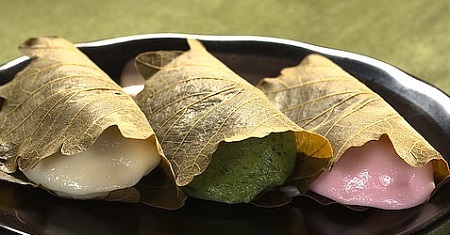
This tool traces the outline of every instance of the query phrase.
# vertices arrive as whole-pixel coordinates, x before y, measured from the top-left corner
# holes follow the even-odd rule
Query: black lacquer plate
[[[362,212],[356,212],[339,205],[323,206],[307,198],[295,198],[293,202],[280,208],[265,209],[249,205],[228,205],[205,201],[189,199],[184,207],[175,211],[168,211],[149,207],[144,205],[113,202],[67,200],[55,197],[40,189],[0,182],[0,233],[15,234],[136,234],[398,234],[423,233],[447,220],[450,214],[450,185],[448,184],[439,190],[428,203],[408,210],[392,211],[372,209]],[[208,50],[239,74],[254,84],[261,78],[277,76],[281,68],[296,65],[309,53],[319,53],[331,59],[366,84],[383,97],[401,114],[449,161],[450,157],[450,98],[439,90],[381,61],[355,54],[288,40],[260,37],[222,36],[208,36],[173,34],[149,34],[76,44],[84,52],[116,81],[122,85],[128,84],[127,78],[120,80],[126,64],[141,52],[152,50],[188,50],[186,36],[200,39]],[[10,81],[28,62],[27,58],[21,57],[0,67],[0,85]]]

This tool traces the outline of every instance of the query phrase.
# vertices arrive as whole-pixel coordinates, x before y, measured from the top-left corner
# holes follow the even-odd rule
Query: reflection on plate
[[[396,234],[418,232],[422,232],[450,216],[450,204],[448,200],[450,185],[446,185],[426,204],[406,210],[390,211],[372,209],[362,212],[353,211],[338,205],[322,206],[307,198],[295,198],[293,202],[281,208],[269,209],[258,208],[251,205],[228,205],[192,199],[188,200],[186,206],[176,211],[167,211],[138,204],[90,201],[76,201],[58,198],[47,193],[43,190],[0,182],[0,227],[6,232],[24,234],[275,234]],[[277,76],[281,68],[298,64],[309,53],[319,53],[329,58],[366,84],[386,99],[401,114],[449,161],[450,157],[450,106],[450,98],[435,88],[385,63],[363,56],[288,40],[261,37],[209,36],[169,34],[150,34],[79,44],[80,49],[84,52],[117,82],[126,88],[143,82],[137,77],[132,77],[133,72],[128,63],[140,52],[152,50],[187,50],[186,36],[200,39],[208,50],[239,74],[254,84],[261,78]],[[27,58],[21,57],[0,67],[0,84],[5,84],[28,63]]]

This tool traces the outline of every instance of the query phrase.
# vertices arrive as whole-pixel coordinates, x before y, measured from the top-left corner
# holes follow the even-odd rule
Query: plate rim
[[[249,42],[272,43],[286,45],[309,50],[317,52],[324,55],[344,59],[348,59],[364,63],[382,70],[392,77],[404,87],[430,98],[432,93],[432,99],[439,103],[445,113],[450,116],[450,105],[444,105],[450,103],[450,94],[447,94],[435,86],[403,71],[395,66],[369,56],[347,51],[327,47],[290,39],[264,36],[240,35],[217,35],[195,34],[173,33],[150,33],[148,34],[139,34],[126,36],[122,36],[76,43],[73,44],[79,48],[90,47],[100,47],[122,43],[130,42],[139,40],[162,39],[180,39],[193,38],[202,41],[242,42],[244,41]],[[27,56],[22,56],[0,65],[0,70],[6,70],[29,59]]]

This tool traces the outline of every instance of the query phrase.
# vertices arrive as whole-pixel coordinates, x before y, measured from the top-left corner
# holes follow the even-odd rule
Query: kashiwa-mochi
[[[130,96],[71,43],[59,37],[41,37],[28,39],[20,46],[20,50],[31,59],[29,64],[8,83],[0,87],[0,95],[2,102],[0,113],[0,170],[15,177],[17,168],[27,177],[30,184],[38,185],[60,196],[79,199],[100,198],[107,200],[139,201],[139,195],[133,187],[144,176],[165,161],[160,161],[164,156],[154,133],[142,112]]]
[[[306,181],[325,168],[331,154],[330,145],[322,136],[305,131],[297,126],[271,104],[263,93],[228,68],[208,52],[198,41],[189,39],[190,50],[185,52],[177,51],[161,51],[142,53],[136,58],[137,68],[146,80],[144,88],[135,99],[154,129],[164,151],[174,168],[177,185],[182,186],[188,196],[228,203],[249,202],[262,195],[268,190],[283,185],[296,165],[311,159],[317,163],[309,165],[309,174],[297,174],[299,180]]]
[[[386,102],[380,96],[332,62],[322,56],[313,54],[308,56],[297,66],[283,69],[279,77],[263,79],[258,86],[279,109],[298,125],[308,130],[321,134],[329,140],[333,149],[333,157],[330,166],[310,185],[310,190],[337,202],[348,205],[364,206],[388,209],[403,209],[413,207],[428,200],[436,186],[450,175],[448,165],[443,157]]]

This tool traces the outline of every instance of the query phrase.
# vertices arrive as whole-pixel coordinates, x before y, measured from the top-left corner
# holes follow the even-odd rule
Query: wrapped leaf
[[[131,139],[150,139],[151,143],[157,147],[160,157],[164,157],[154,133],[142,112],[130,96],[123,92],[121,88],[82,53],[68,41],[58,37],[30,38],[20,46],[20,50],[31,59],[30,63],[23,71],[19,72],[13,80],[0,88],[0,96],[2,100],[2,107],[0,113],[0,170],[6,173],[14,173],[18,167],[24,171],[32,168],[42,160],[60,151],[64,155],[73,155],[84,151],[93,144],[106,128],[113,126],[117,126],[122,136]],[[137,197],[135,189],[130,191],[122,190],[111,193],[110,199],[115,200],[135,201]],[[173,178],[171,167],[167,161],[161,161],[160,167],[164,168],[166,173],[165,177]],[[18,182],[25,180],[17,173],[3,177],[3,172],[0,179],[11,181],[11,176],[17,175]],[[184,198],[177,195],[173,198],[181,206]],[[152,204],[150,200],[144,203]]]
[[[349,74],[329,60],[322,56],[313,54],[304,59],[298,66],[283,69],[280,76],[276,78],[269,78],[262,80],[258,86],[277,107],[297,124],[307,130],[321,134],[330,140],[334,154],[332,162],[337,162],[344,152],[351,147],[361,146],[372,140],[377,140],[385,133],[391,140],[395,150],[402,159],[411,166],[420,167],[433,160],[435,181],[439,183],[450,175],[448,166],[443,157],[386,102],[382,98]]]
[[[194,177],[203,173],[211,161],[211,157],[221,142],[236,142],[248,139],[252,137],[265,137],[272,133],[279,133],[293,130],[296,139],[298,156],[296,163],[297,167],[306,169],[291,177],[300,185],[305,185],[319,172],[328,167],[328,162],[331,155],[331,149],[328,141],[319,135],[308,132],[299,127],[272,105],[263,93],[233,72],[213,56],[207,52],[197,40],[188,40],[191,50],[186,52],[176,51],[163,51],[143,53],[137,57],[136,62],[137,68],[147,81],[143,91],[136,96],[136,101],[143,111],[155,130],[167,157],[174,167],[177,185],[184,186],[190,183]]]

